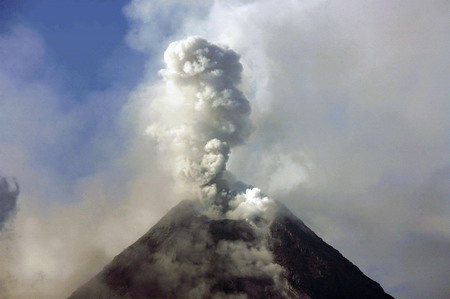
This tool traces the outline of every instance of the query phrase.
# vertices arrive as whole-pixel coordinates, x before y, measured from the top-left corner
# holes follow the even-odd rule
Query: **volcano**
[[[166,68],[159,71],[166,83],[161,91],[162,96],[153,100],[152,104],[156,110],[165,112],[147,130],[155,139],[161,151],[161,158],[173,171],[174,177],[181,190],[188,190],[190,197],[198,200],[183,201],[174,208],[142,237],[116,257],[101,272],[72,294],[70,299],[87,298],[301,298],[331,299],[346,298],[393,298],[384,292],[380,285],[368,278],[355,266],[320,238],[281,204],[265,195],[257,188],[237,180],[226,167],[232,148],[245,142],[252,130],[250,119],[250,103],[240,89],[243,68],[238,54],[226,46],[212,43],[200,37],[189,37],[183,40],[172,42],[164,54]]]
[[[363,274],[359,269],[332,247],[326,243],[285,207],[277,201],[277,211],[270,223],[263,219],[256,218],[251,221],[213,218],[199,212],[196,201],[182,201],[137,241],[113,259],[103,270],[73,293],[69,299],[93,298],[311,298],[315,299],[362,298],[394,298],[383,291],[380,285]]]

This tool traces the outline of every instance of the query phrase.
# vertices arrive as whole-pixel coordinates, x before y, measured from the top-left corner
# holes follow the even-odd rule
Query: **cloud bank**
[[[2,219],[9,215],[0,238],[0,298],[61,298],[67,296],[88,277],[92,276],[107,262],[141,235],[173,205],[174,200],[169,191],[161,192],[159,187],[167,185],[164,189],[170,190],[170,178],[157,170],[152,154],[154,150],[141,129],[134,121],[136,116],[132,107],[125,106],[129,90],[121,86],[112,86],[107,90],[91,91],[84,102],[77,103],[61,84],[63,74],[48,62],[48,54],[44,41],[37,32],[27,27],[16,26],[0,35],[0,83],[2,91],[0,95],[0,167],[2,175],[15,177],[20,187],[20,195],[16,198],[14,182],[8,179],[6,186],[2,176],[1,185],[1,203]]]

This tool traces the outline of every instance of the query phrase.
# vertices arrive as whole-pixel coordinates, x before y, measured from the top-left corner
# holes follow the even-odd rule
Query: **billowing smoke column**
[[[178,178],[189,186],[193,187],[197,196],[215,204],[209,206],[209,211],[214,211],[232,218],[250,218],[256,214],[270,216],[274,209],[276,203],[261,194],[259,190],[233,181],[226,168],[231,148],[244,142],[250,134],[252,128],[249,120],[250,110],[249,102],[239,88],[243,68],[239,61],[239,54],[226,47],[213,44],[199,37],[190,37],[186,39],[171,43],[163,56],[167,67],[159,72],[166,81],[165,95],[154,103],[154,109],[163,112],[160,121],[149,127],[148,132],[157,138],[164,151],[169,154],[167,158]]]
[[[167,155],[164,160],[169,163],[178,181],[188,187],[198,201],[198,212],[212,219],[246,220],[256,239],[250,243],[222,240],[215,250],[218,260],[229,261],[221,265],[216,265],[224,275],[237,276],[241,275],[255,277],[259,279],[269,277],[276,288],[280,289],[281,267],[273,262],[267,243],[268,228],[277,210],[277,203],[262,194],[260,190],[235,180],[225,168],[232,148],[243,143],[251,132],[250,116],[250,104],[238,87],[241,81],[242,66],[237,53],[226,47],[213,44],[199,37],[190,37],[170,44],[164,55],[166,68],[160,71],[166,83],[161,95],[153,102],[153,108],[160,113],[160,119],[148,128],[148,132],[156,138],[163,153]],[[178,265],[173,269],[189,269],[194,284],[189,284],[189,289],[197,289],[197,285],[209,285],[202,277],[208,276],[203,272],[210,267],[200,262],[195,265],[187,264]],[[191,251],[194,246],[205,246],[212,241],[196,242],[188,246],[176,245],[181,250]],[[158,260],[159,267],[167,267],[167,261],[173,258],[166,257]],[[197,235],[203,235],[202,228],[197,228]],[[187,280],[186,275],[179,274],[183,279]],[[173,270],[174,275],[178,272]]]

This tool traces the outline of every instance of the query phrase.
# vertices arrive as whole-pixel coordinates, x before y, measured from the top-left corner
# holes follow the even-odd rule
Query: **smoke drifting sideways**
[[[257,265],[263,262],[265,270],[254,271],[252,275],[272,278],[276,288],[280,289],[281,267],[273,263],[265,241],[269,226],[278,209],[276,202],[261,193],[259,189],[236,180],[232,174],[225,169],[232,148],[243,144],[253,130],[249,119],[250,111],[250,104],[240,89],[242,66],[239,61],[239,55],[228,47],[211,43],[201,37],[189,37],[170,44],[164,55],[166,68],[159,72],[166,82],[158,97],[152,101],[154,111],[159,113],[159,120],[148,127],[147,132],[156,139],[161,154],[168,163],[182,194],[188,194],[197,200],[198,212],[213,219],[223,219],[244,220],[252,226],[258,242],[244,246],[235,242],[223,240],[216,252],[220,255],[226,255],[238,272],[246,273],[249,264]],[[238,250],[240,254],[234,254]]]
[[[19,186],[15,178],[11,178],[5,177],[0,176],[0,231],[2,231],[5,227],[8,222],[13,216],[16,211],[17,207],[17,201],[20,190]]]

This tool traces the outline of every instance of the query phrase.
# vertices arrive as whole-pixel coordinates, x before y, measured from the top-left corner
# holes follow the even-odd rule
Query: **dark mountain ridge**
[[[277,214],[271,223],[258,225],[258,221],[265,222],[263,219],[253,221],[224,219],[213,219],[201,213],[196,209],[194,201],[183,201],[175,207],[137,241],[117,256],[99,273],[72,294],[69,299],[92,298],[259,298],[310,298],[317,299],[362,298],[393,298],[384,292],[380,285],[366,276],[354,265],[319,237],[280,203]]]

